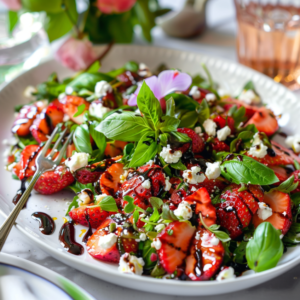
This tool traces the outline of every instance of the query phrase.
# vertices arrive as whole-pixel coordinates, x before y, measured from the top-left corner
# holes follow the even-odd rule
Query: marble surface
[[[3,252],[23,258],[44,266],[66,277],[85,289],[97,299],[101,300],[112,299],[132,300],[137,299],[150,300],[154,299],[163,300],[179,299],[180,297],[146,293],[120,287],[111,283],[99,280],[67,266],[54,259],[41,250],[32,246],[21,234],[17,229],[13,229],[4,247]],[[232,60],[236,60],[235,49],[235,34],[236,28],[233,3],[233,0],[211,0],[208,6],[208,21],[209,27],[204,35],[188,40],[180,40],[168,37],[158,28],[154,29],[154,45],[179,49],[187,49]],[[273,280],[253,288],[238,292],[220,296],[210,296],[202,297],[209,300],[218,299],[233,300],[268,299],[299,298],[300,290],[300,268],[297,266],[292,270]],[[171,0],[162,0],[162,2],[177,8],[183,3],[183,0],[169,1]],[[199,299],[200,297],[185,297],[186,300]],[[135,42],[139,44],[144,42],[137,38]],[[0,224],[5,220],[0,215]]]

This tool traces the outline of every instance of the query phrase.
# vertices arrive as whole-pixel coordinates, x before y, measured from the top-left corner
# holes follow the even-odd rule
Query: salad
[[[300,135],[286,137],[286,146],[280,145],[272,139],[277,133],[283,135],[273,112],[263,105],[260,97],[251,81],[246,84],[239,95],[226,95],[213,80],[205,65],[206,78],[198,74],[194,76],[162,65],[153,74],[145,64],[131,61],[118,69],[105,73],[99,72],[100,65],[96,62],[87,70],[62,81],[53,73],[47,81],[35,87],[28,87],[25,92],[29,99],[29,103],[15,107],[16,117],[11,129],[16,140],[6,150],[7,170],[12,172],[12,177],[21,181],[21,189],[14,200],[16,202],[24,190],[25,184],[35,173],[35,158],[54,129],[58,128],[58,136],[66,127],[68,132],[74,132],[73,141],[68,146],[65,157],[59,166],[41,175],[34,188],[38,193],[50,195],[65,189],[71,189],[75,193],[66,212],[67,220],[59,234],[61,244],[70,252],[77,255],[87,251],[94,259],[117,264],[120,272],[138,275],[145,275],[160,279],[173,279],[194,281],[231,279],[241,275],[248,270],[259,272],[275,267],[287,248],[300,243],[300,190],[299,184],[300,162]],[[87,244],[85,249],[74,240],[74,227],[77,223],[87,227],[87,233],[83,240]],[[34,218],[42,216],[47,224],[47,214],[35,213]],[[53,230],[43,230],[47,235]]]

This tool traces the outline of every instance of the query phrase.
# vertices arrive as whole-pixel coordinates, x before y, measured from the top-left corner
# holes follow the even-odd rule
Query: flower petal
[[[158,77],[158,79],[161,89],[161,96],[163,97],[173,92],[178,91],[184,91],[188,89],[192,82],[192,80],[191,76],[185,73],[180,72],[176,70],[168,70],[161,72]]]

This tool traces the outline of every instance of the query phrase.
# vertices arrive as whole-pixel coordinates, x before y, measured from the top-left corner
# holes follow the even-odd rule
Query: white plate
[[[167,280],[159,280],[148,277],[134,276],[118,273],[117,266],[95,260],[88,255],[86,251],[82,256],[75,256],[64,251],[58,240],[58,232],[63,223],[63,218],[67,207],[66,203],[74,196],[65,190],[61,193],[49,196],[43,196],[33,192],[26,209],[21,212],[17,222],[17,228],[30,240],[36,245],[60,261],[74,268],[99,278],[122,286],[145,291],[174,295],[211,295],[235,291],[251,287],[271,279],[287,271],[300,262],[300,247],[291,248],[285,254],[276,268],[257,274],[252,274],[229,281],[188,282]],[[271,79],[246,67],[222,59],[205,56],[200,54],[153,47],[133,46],[121,46],[115,46],[103,62],[103,71],[119,67],[129,60],[134,60],[145,63],[152,68],[164,63],[170,67],[194,74],[202,72],[201,63],[205,63],[216,81],[220,83],[222,87],[233,94],[237,93],[248,80],[253,80],[258,91],[266,103],[278,114],[282,114],[280,124],[286,133],[295,133],[300,126],[300,103],[294,94],[281,85],[277,84]],[[42,64],[31,70],[21,75],[3,88],[0,92],[1,105],[0,114],[1,125],[0,140],[10,137],[10,130],[13,120],[13,109],[15,105],[27,102],[22,95],[24,89],[29,85],[35,85],[45,80],[51,72],[57,71],[61,79],[71,73],[56,62],[52,60]],[[16,191],[19,187],[19,182],[11,179],[10,175],[0,165],[0,174],[1,178],[0,185],[1,208],[5,215],[12,207],[11,201]],[[42,235],[39,231],[37,223],[31,218],[31,214],[37,211],[47,212],[51,217],[57,217],[56,223],[57,227],[55,233],[51,236]],[[76,241],[82,241],[79,237],[82,226],[76,226]]]
[[[29,261],[6,254],[0,253],[0,300],[7,300],[26,299],[37,300],[50,300],[54,299],[65,300],[96,300],[81,288],[69,280],[62,276],[46,268]]]

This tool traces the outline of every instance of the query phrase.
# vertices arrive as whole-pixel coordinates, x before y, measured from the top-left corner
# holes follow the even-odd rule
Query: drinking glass
[[[237,53],[239,62],[271,77],[276,81],[281,83],[293,90],[300,89],[300,0],[234,0],[236,9],[238,27],[237,42]]]

